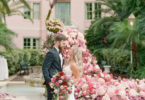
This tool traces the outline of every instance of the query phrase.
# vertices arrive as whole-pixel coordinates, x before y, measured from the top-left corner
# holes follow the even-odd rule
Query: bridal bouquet
[[[71,94],[72,93],[73,79],[70,77],[66,75],[65,74],[64,72],[60,72],[56,74],[51,80],[50,85],[52,89],[53,87],[55,95],[54,96],[56,100],[58,99],[59,100],[67,100],[68,94]]]

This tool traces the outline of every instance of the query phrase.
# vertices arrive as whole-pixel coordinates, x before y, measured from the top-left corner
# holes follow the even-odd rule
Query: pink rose
[[[57,94],[58,92],[59,91],[55,89],[54,92],[55,93]]]
[[[59,82],[56,82],[55,85],[58,86],[59,86]]]
[[[65,94],[66,92],[66,90],[62,90],[62,93]]]
[[[52,82],[54,83],[55,82],[55,78],[52,78],[51,81]]]
[[[73,92],[70,90],[67,92],[70,94]]]
[[[115,86],[109,86],[107,90],[107,94],[111,97],[113,97],[115,94],[115,90],[116,90]]]
[[[64,100],[65,98],[62,96],[59,97],[60,100]]]
[[[102,100],[110,100],[110,98],[108,94],[107,93],[103,96]]]
[[[103,78],[99,78],[98,81],[101,85],[105,84],[105,80]]]
[[[116,95],[118,95],[119,91],[119,89],[116,89],[115,92]]]
[[[138,93],[135,91],[137,90],[131,89],[129,91],[129,96],[134,97],[138,96]]]
[[[102,86],[98,88],[97,93],[97,94],[101,96],[105,94],[106,90],[106,89]]]
[[[144,98],[145,98],[145,92],[141,91],[139,95]]]

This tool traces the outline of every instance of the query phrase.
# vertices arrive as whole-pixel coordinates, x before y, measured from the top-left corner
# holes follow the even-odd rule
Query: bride
[[[69,57],[70,55],[68,62],[67,60],[63,70],[66,74],[67,75],[68,75],[74,78],[74,85],[72,87],[72,93],[68,95],[68,100],[75,100],[74,94],[75,90],[75,83],[76,85],[80,77],[81,73],[82,58],[82,53],[78,46],[74,45],[76,46],[73,46],[69,52]]]

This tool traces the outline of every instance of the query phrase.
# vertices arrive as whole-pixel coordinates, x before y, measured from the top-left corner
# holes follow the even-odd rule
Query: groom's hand
[[[50,89],[54,90],[53,87],[51,87],[50,83],[52,82],[49,82],[48,85]]]

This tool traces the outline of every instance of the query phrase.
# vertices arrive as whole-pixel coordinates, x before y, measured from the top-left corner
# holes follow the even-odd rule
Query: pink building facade
[[[13,41],[17,48],[23,49],[26,48],[31,48],[33,49],[37,48],[41,48],[46,38],[49,33],[46,29],[45,24],[45,20],[48,13],[49,7],[49,0],[27,0],[33,10],[33,12],[31,13],[27,10],[29,9],[22,9],[25,13],[26,14],[33,19],[33,23],[29,20],[21,16],[15,15],[16,16],[7,17],[6,19],[8,28],[15,32],[17,34],[13,39]],[[99,9],[102,7],[96,0],[57,0],[57,2],[52,12],[51,17],[52,18],[56,17],[57,18],[64,22],[66,27],[71,27],[76,28],[80,31],[83,32],[90,26],[91,20],[92,20],[96,17],[101,17],[105,15],[98,10]],[[96,14],[92,13],[95,12],[96,12]]]

